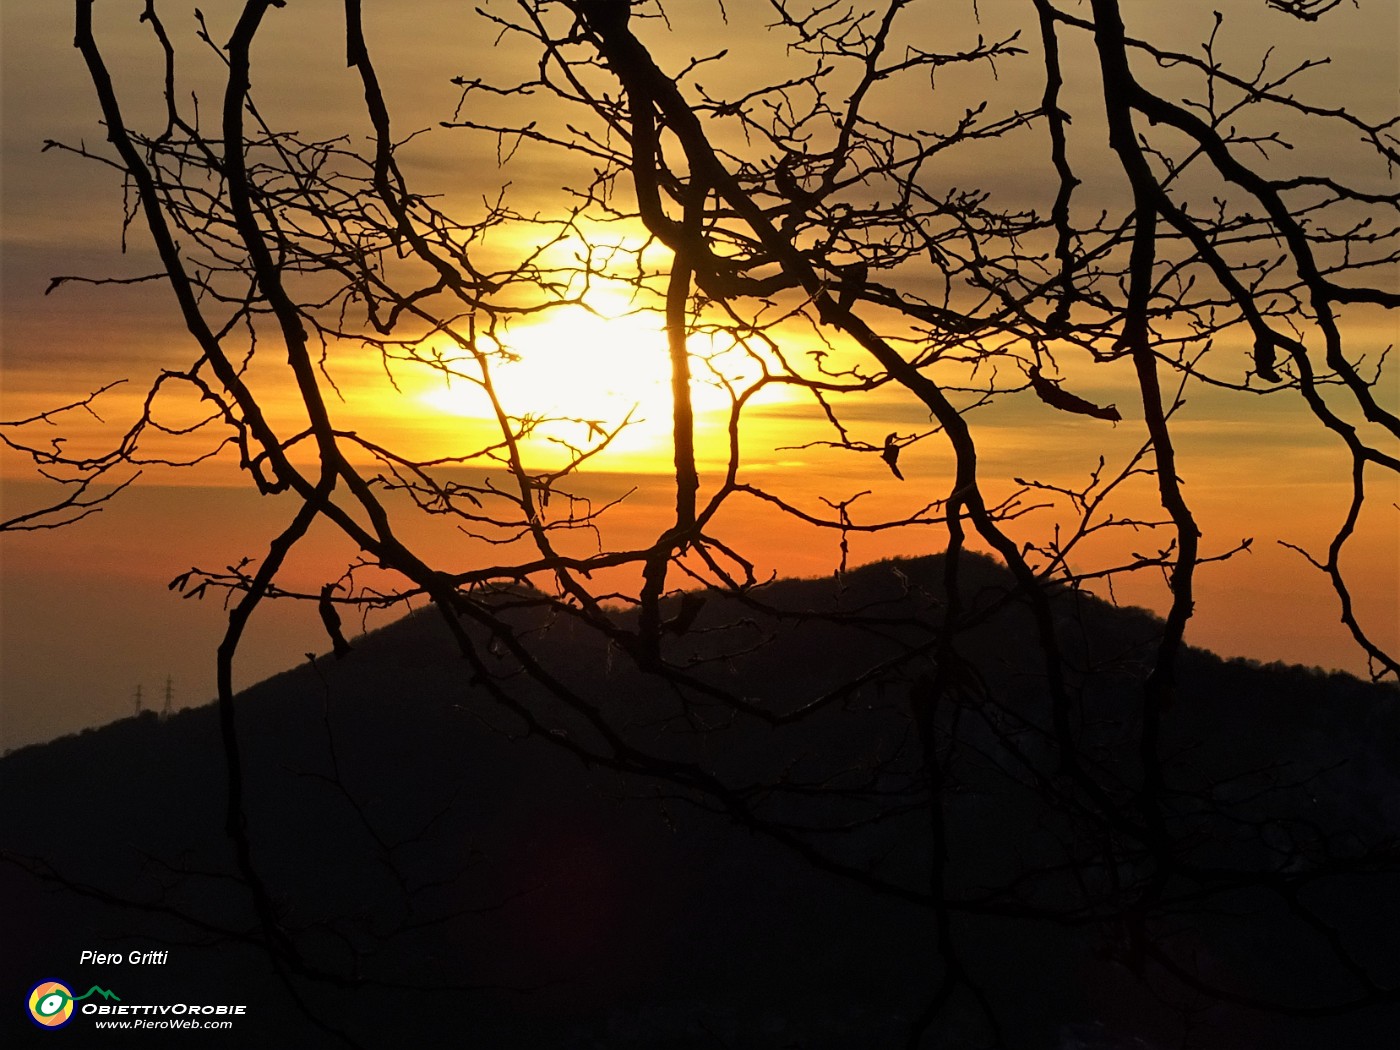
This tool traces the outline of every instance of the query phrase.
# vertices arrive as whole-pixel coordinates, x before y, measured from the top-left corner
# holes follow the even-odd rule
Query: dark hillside
[[[253,859],[303,971],[277,975],[224,829],[225,770],[215,710],[146,716],[15,753],[0,761],[4,798],[5,985],[13,1002],[42,977],[109,986],[131,1002],[230,1000],[250,1007],[221,1045],[339,1045],[328,1028],[348,1032],[359,1045],[831,1047],[900,1046],[936,981],[928,771],[914,709],[941,623],[940,559],[873,565],[837,580],[779,581],[744,600],[712,595],[665,654],[694,678],[690,687],[659,681],[568,617],[548,617],[524,590],[498,598],[513,637],[606,717],[626,746],[653,757],[659,777],[584,761],[560,744],[606,749],[596,722],[528,679],[502,641],[477,637],[517,710],[498,704],[464,665],[439,615],[421,612],[357,640],[345,660],[323,658],[246,691],[238,704]],[[1165,820],[1176,844],[1171,878],[1149,884],[1147,854],[1102,822],[1057,768],[1043,663],[1028,620],[995,567],[976,561],[968,591],[985,615],[957,641],[968,684],[959,707],[935,711],[942,815],[950,853],[942,872],[960,955],[1013,1047],[1367,1047],[1384,1045],[1400,1016],[1384,989],[1400,986],[1400,888],[1393,842],[1400,824],[1400,717],[1394,691],[1294,668],[1246,666],[1192,651],[1164,726]],[[1065,593],[1055,602],[1076,698],[1074,730],[1095,778],[1129,800],[1142,768],[1135,746],[1139,680],[1157,624],[1148,615]],[[79,966],[80,951],[170,950],[165,967]],[[928,1045],[986,1045],[972,1001]],[[1248,1008],[1254,999],[1318,1007],[1299,1019]],[[28,1024],[20,1011],[21,1046],[59,1038]],[[1134,959],[1134,928],[1162,958]],[[711,684],[743,698],[740,711],[705,690]]]

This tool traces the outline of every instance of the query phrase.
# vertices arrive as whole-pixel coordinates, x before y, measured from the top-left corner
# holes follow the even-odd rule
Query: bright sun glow
[[[670,459],[672,423],[671,371],[665,331],[658,313],[619,313],[605,317],[580,308],[562,308],[538,323],[518,324],[501,336],[501,346],[519,359],[492,361],[491,378],[506,411],[512,415],[578,420],[541,425],[523,446],[533,467],[551,469],[568,456],[562,442],[586,448],[627,420],[627,424],[594,463],[602,469],[665,469]],[[760,371],[744,350],[718,339],[699,335],[691,337],[692,399],[696,422],[697,451],[702,459],[724,457],[724,435],[732,399],[720,376],[741,392]],[[493,419],[486,397],[473,381],[459,379],[431,386],[420,397],[434,409],[453,416],[485,421]],[[472,375],[475,368],[462,361],[459,370]]]

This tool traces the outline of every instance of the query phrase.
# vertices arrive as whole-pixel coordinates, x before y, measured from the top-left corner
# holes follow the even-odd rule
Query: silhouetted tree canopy
[[[1319,1018],[1395,1005],[1397,975],[1358,946],[1375,932],[1333,922],[1329,880],[1395,870],[1395,828],[1296,815],[1308,773],[1241,745],[1230,762],[1198,763],[1188,726],[1201,715],[1181,676],[1199,566],[1248,549],[1249,538],[1201,534],[1177,421],[1189,390],[1227,397],[1246,424],[1261,401],[1298,403],[1346,456],[1350,495],[1330,544],[1298,562],[1331,582],[1339,614],[1379,681],[1395,682],[1397,657],[1353,608],[1346,555],[1363,513],[1394,491],[1400,421],[1377,320],[1396,307],[1398,119],[1309,98],[1318,63],[1277,61],[1246,27],[1323,20],[1337,4],[1261,0],[1216,16],[1208,38],[1179,49],[1162,19],[1113,0],[976,4],[570,0],[488,0],[464,22],[457,104],[426,131],[396,121],[397,51],[383,56],[358,0],[306,47],[343,53],[359,113],[326,137],[279,124],[277,101],[257,97],[259,45],[277,32],[280,2],[250,0],[220,24],[172,4],[133,5],[160,60],[116,79],[90,0],[76,0],[76,35],[108,141],[53,145],[113,167],[128,193],[122,236],[151,247],[189,334],[188,366],[155,377],[142,413],[108,455],[79,457],[26,436],[101,397],[101,391],[40,419],[6,421],[2,437],[70,487],[50,508],[10,519],[10,529],[62,523],[96,508],[136,466],[220,458],[285,511],[285,528],[239,566],[182,574],[173,589],[226,595],[229,627],[216,659],[229,799],[224,820],[259,918],[258,943],[295,979],[342,981],[292,929],[248,816],[233,674],[244,629],[265,601],[300,601],[325,624],[336,658],[360,657],[342,622],[356,610],[433,606],[459,658],[463,703],[503,732],[539,738],[632,786],[724,814],[822,871],[923,910],[934,955],[907,1040],[972,1029],[1003,1046],[1003,1021],[959,925],[968,915],[1103,930],[1102,950],[1164,995]],[[606,302],[656,320],[656,350],[670,370],[669,432],[665,494],[643,540],[615,525],[629,497],[599,497],[591,469],[636,424],[515,403],[497,382],[522,328]],[[368,360],[395,377],[427,375],[473,392],[492,428],[488,438],[400,448],[344,423],[336,375]],[[1244,913],[1266,900],[1271,920],[1313,932],[1330,975],[1313,997],[1260,994],[1201,965],[1187,931],[1201,913]],[[788,604],[736,523],[757,509],[781,517],[796,544],[834,536],[842,553],[828,602]],[[1098,464],[1072,482],[1029,448],[1014,479],[986,470],[982,421],[1003,410],[1082,434]],[[818,503],[784,476],[756,421],[774,390],[799,406],[803,448],[816,462],[864,465],[863,490],[834,475]],[[973,863],[965,788],[1027,815],[1016,863]],[[1113,621],[1086,588],[1134,574],[1161,576],[1164,618]],[[306,592],[284,584],[287,558],[329,528],[350,545],[343,573]],[[850,537],[878,532],[937,559],[860,581],[846,560]],[[192,49],[218,67],[218,97],[192,94],[184,72]],[[724,403],[719,443],[697,437],[700,389]],[[863,516],[860,500],[895,485],[906,509]],[[201,409],[198,424],[173,427],[159,407],[174,396]],[[172,433],[202,442],[190,456],[151,451]],[[422,540],[422,519],[449,524],[460,545]],[[446,166],[470,172],[470,192],[442,183]],[[135,101],[156,86],[159,114]]]

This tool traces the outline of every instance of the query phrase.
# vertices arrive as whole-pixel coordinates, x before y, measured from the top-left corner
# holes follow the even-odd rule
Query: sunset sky
[[[42,143],[103,144],[93,94],[76,51],[68,4],[7,4],[0,12],[0,307],[0,419],[18,420],[127,380],[50,433],[95,450],[123,431],[160,368],[188,367],[198,355],[160,282],[99,287],[72,281],[44,295],[55,275],[144,275],[158,268],[138,221],[121,255],[123,192],[113,171]],[[165,584],[194,566],[217,569],[261,552],[291,511],[276,498],[259,498],[229,454],[191,469],[152,466],[101,513],[65,529],[0,536],[0,747],[14,747],[129,714],[139,684],[147,707],[159,707],[168,676],[180,706],[209,699],[223,614],[219,597],[185,601]],[[1229,655],[1364,671],[1325,579],[1282,543],[1322,551],[1345,514],[1349,461],[1341,444],[1312,420],[1293,390],[1261,398],[1192,382],[1176,426],[1182,474],[1210,556],[1252,538],[1250,551],[1203,568],[1188,642]],[[513,410],[629,425],[572,488],[598,506],[619,499],[598,536],[582,531],[569,539],[579,547],[649,543],[669,502],[669,370],[658,302],[602,279],[571,304],[510,320],[493,344],[520,358],[495,372],[501,397]],[[763,389],[745,409],[744,476],[809,513],[831,515],[823,500],[851,500],[857,522],[903,517],[947,494],[951,460],[937,439],[906,449],[897,481],[876,453],[890,431],[909,437],[931,430],[926,409],[892,389],[832,401],[861,450],[809,446],[833,438],[812,398],[777,384]],[[472,387],[408,357],[453,353],[450,341],[426,338],[387,356],[348,341],[332,347],[326,370],[343,399],[331,401],[336,425],[420,458],[459,454],[492,441],[489,411]],[[1145,439],[1129,362],[1080,368],[1065,360],[1064,377],[1078,395],[1122,410],[1121,424],[1054,412],[1023,389],[972,413],[989,494],[1006,496],[1019,476],[1082,487],[1100,457],[1121,465]],[[1294,22],[1251,0],[1230,5],[1220,46],[1236,66],[1252,72],[1272,44],[1280,68],[1311,54],[1334,59],[1296,90],[1378,121],[1395,110],[1400,89],[1400,9],[1381,0],[1340,7],[1317,25]],[[533,60],[471,20],[468,4],[365,2],[373,49],[402,134],[451,117],[459,93],[452,76],[507,77]],[[255,53],[254,91],[270,123],[316,136],[367,134],[358,80],[344,67],[344,38],[332,0],[291,0]],[[510,205],[524,216],[559,207],[559,187],[577,176],[525,145],[503,166],[484,142],[439,129],[405,153],[420,181],[453,206],[479,209],[507,183]],[[1033,8],[1028,0],[981,0],[979,25],[970,2],[913,4],[915,23],[968,41],[1026,28],[1027,67],[942,72],[927,121],[945,120],[985,92],[1037,91]],[[1400,485],[1379,481],[1346,557],[1358,610],[1382,644],[1400,645]],[[697,1],[635,28],[673,69],[684,52],[734,51],[713,83],[727,89],[771,69],[761,23],[731,0],[727,31],[710,3]],[[836,533],[800,528],[752,500],[733,500],[717,529],[766,573],[814,575],[832,572],[840,560]],[[702,499],[723,467],[730,393],[756,380],[761,362],[722,333],[692,337]],[[103,0],[98,22],[134,124],[160,114],[158,52],[137,19],[142,3]],[[313,605],[262,610],[238,666],[243,686],[327,648]],[[949,183],[986,187],[1010,205],[1048,207],[1043,144],[1033,166],[1018,164],[1015,137],[950,159]],[[1197,53],[1212,29],[1211,4],[1124,3],[1129,32]],[[942,549],[940,527],[851,537],[852,562]],[[421,521],[403,531],[453,569],[496,554],[439,523]],[[354,553],[328,534],[291,563],[285,583],[315,591]],[[4,518],[43,503],[46,489],[23,456],[0,458]],[[293,431],[299,408],[271,351],[249,370],[272,418]],[[1084,84],[1069,84],[1086,195],[1096,190],[1093,145],[1102,117]],[[1357,310],[1344,317],[1349,337],[1373,359],[1400,336],[1395,317]],[[539,470],[559,461],[561,441],[587,442],[588,426],[544,425],[526,450]],[[1168,597],[1160,577],[1144,574],[1114,581],[1117,601],[1162,610]],[[594,252],[640,247],[641,230],[624,224],[586,228]],[[188,5],[158,4],[179,49],[200,54]],[[505,257],[544,233],[519,223],[486,240],[483,258]],[[784,354],[800,362],[824,346],[796,322],[778,326]],[[206,452],[213,442],[199,433],[157,441],[147,452],[174,459]],[[1028,513],[1009,528],[1020,542],[1047,534],[1064,515],[1048,509]],[[215,121],[216,83],[206,57],[191,59],[188,76]],[[202,5],[215,39],[226,37],[240,4],[213,0]],[[1337,147],[1319,135],[1298,142],[1297,165],[1325,165]],[[160,419],[175,430],[199,418],[189,398],[159,403]],[[1126,535],[1085,556],[1109,561],[1159,541]],[[1212,351],[1244,371],[1250,350],[1243,338]],[[561,268],[584,247],[566,238],[542,257]],[[1140,514],[1153,492],[1126,485],[1121,510]],[[1385,172],[1356,172],[1358,183],[1385,187]],[[1378,396],[1395,409],[1394,372]],[[1104,201],[1122,197],[1105,179]]]

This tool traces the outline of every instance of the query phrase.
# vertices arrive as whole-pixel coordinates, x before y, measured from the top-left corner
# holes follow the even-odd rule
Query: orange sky
[[[212,693],[213,646],[222,619],[216,602],[191,603],[166,592],[165,582],[194,565],[218,567],[259,552],[290,512],[281,502],[249,494],[231,459],[187,473],[155,468],[105,513],[64,531],[0,536],[0,694],[5,698],[3,747],[28,742],[128,713],[139,682],[150,704],[172,674],[181,704]],[[57,273],[145,272],[152,264],[139,234],[125,259],[115,253],[122,196],[104,172],[37,146],[44,137],[100,139],[63,5],[8,5],[3,17],[3,161],[1,418],[13,419],[69,400],[114,379],[132,379],[68,429],[74,442],[111,440],[157,368],[187,365],[193,354],[159,285],[98,288],[70,285],[45,298],[47,279]],[[1363,670],[1323,579],[1281,541],[1320,551],[1345,512],[1347,458],[1291,396],[1243,398],[1193,383],[1177,423],[1182,475],[1211,555],[1252,537],[1251,551],[1204,569],[1188,641],[1231,655]],[[665,341],[657,321],[611,286],[588,296],[594,316],[572,306],[514,325],[499,341],[523,360],[496,372],[503,397],[519,411],[550,411],[616,425],[631,410],[636,421],[575,487],[598,502],[632,493],[604,519],[601,543],[624,546],[654,539],[668,505]],[[873,451],[792,447],[832,437],[812,401],[774,387],[746,409],[743,476],[806,511],[831,516],[822,500],[850,499],[857,522],[904,517],[948,492],[949,454],[937,435],[905,450],[898,482]],[[1113,469],[1143,441],[1143,428],[1126,365],[1065,371],[1076,392],[1099,403],[1117,402],[1125,420],[1117,425],[1054,412],[1025,391],[972,413],[990,498],[1008,495],[1020,476],[1077,488],[1103,454]],[[468,382],[446,387],[421,365],[390,363],[349,344],[334,347],[329,370],[343,397],[330,405],[338,425],[419,456],[459,454],[493,439]],[[277,114],[334,129],[357,102],[338,46],[307,50],[291,27],[333,15],[335,4],[292,3],[286,32],[269,36],[255,84]],[[366,5],[382,23],[378,55],[404,128],[440,117],[456,96],[446,81],[463,63],[452,35],[422,29],[452,16],[457,4],[418,4],[419,21],[390,18],[387,5]],[[1337,16],[1325,41],[1339,67],[1321,74],[1320,95],[1352,94],[1361,106],[1393,105],[1400,79],[1395,9],[1384,4]],[[1360,610],[1381,642],[1400,646],[1400,484],[1373,491],[1363,527],[1347,553]],[[798,528],[750,500],[733,499],[716,531],[767,571],[810,575],[834,570],[840,557],[834,532]],[[244,685],[324,647],[313,606],[268,612],[245,648]],[[464,202],[508,178],[517,205],[547,199],[563,176],[532,163],[527,149],[512,167],[462,171],[425,146],[418,167]],[[925,409],[907,397],[881,392],[837,403],[854,439],[877,449],[891,430],[907,437],[931,430]],[[697,400],[703,499],[722,465],[727,394],[703,384]],[[941,530],[925,527],[851,539],[852,561],[940,549]],[[129,91],[147,108],[157,98],[135,78],[150,49],[110,7],[116,54]],[[347,553],[327,538],[290,566],[288,580],[311,590],[336,574]],[[427,523],[406,532],[454,568],[486,555],[484,546]],[[1010,200],[1035,191],[994,148],[961,163]],[[251,376],[273,414],[293,428],[297,411],[275,356],[256,363]],[[1140,29],[1199,40],[1210,6],[1187,7],[1167,18],[1127,4]],[[758,366],[726,342],[695,339],[691,352],[712,355],[715,371],[739,387],[753,380]],[[42,498],[23,462],[0,458],[5,516]],[[1395,319],[1357,314],[1348,334],[1372,354],[1397,340]],[[1117,578],[1117,600],[1161,609],[1167,594],[1160,578]],[[1084,556],[1082,568],[1166,543],[1141,533],[1111,539]],[[557,440],[587,440],[577,425],[542,429],[527,451],[541,468],[557,459]],[[1064,513],[1041,509],[1009,526],[1019,541],[1043,536]],[[782,328],[784,353],[802,362],[818,345],[809,331]],[[1247,347],[1222,345],[1214,351],[1220,367],[1247,368]],[[1128,486],[1118,512],[1142,514],[1151,491]],[[475,49],[472,57],[490,71],[519,57],[502,50]],[[169,455],[202,450],[208,441],[180,438],[155,446]],[[193,419],[191,404],[172,401],[160,411],[172,425]],[[761,38],[738,33],[723,42],[740,52],[761,47]],[[635,229],[599,229],[595,240],[626,242]],[[1290,26],[1280,51],[1298,53],[1307,41]],[[989,35],[1010,8],[984,3]],[[970,6],[947,17],[960,32],[970,27]],[[238,5],[207,3],[212,24]],[[582,532],[572,540],[583,549],[601,539]],[[1233,46],[1255,44],[1241,31]]]

